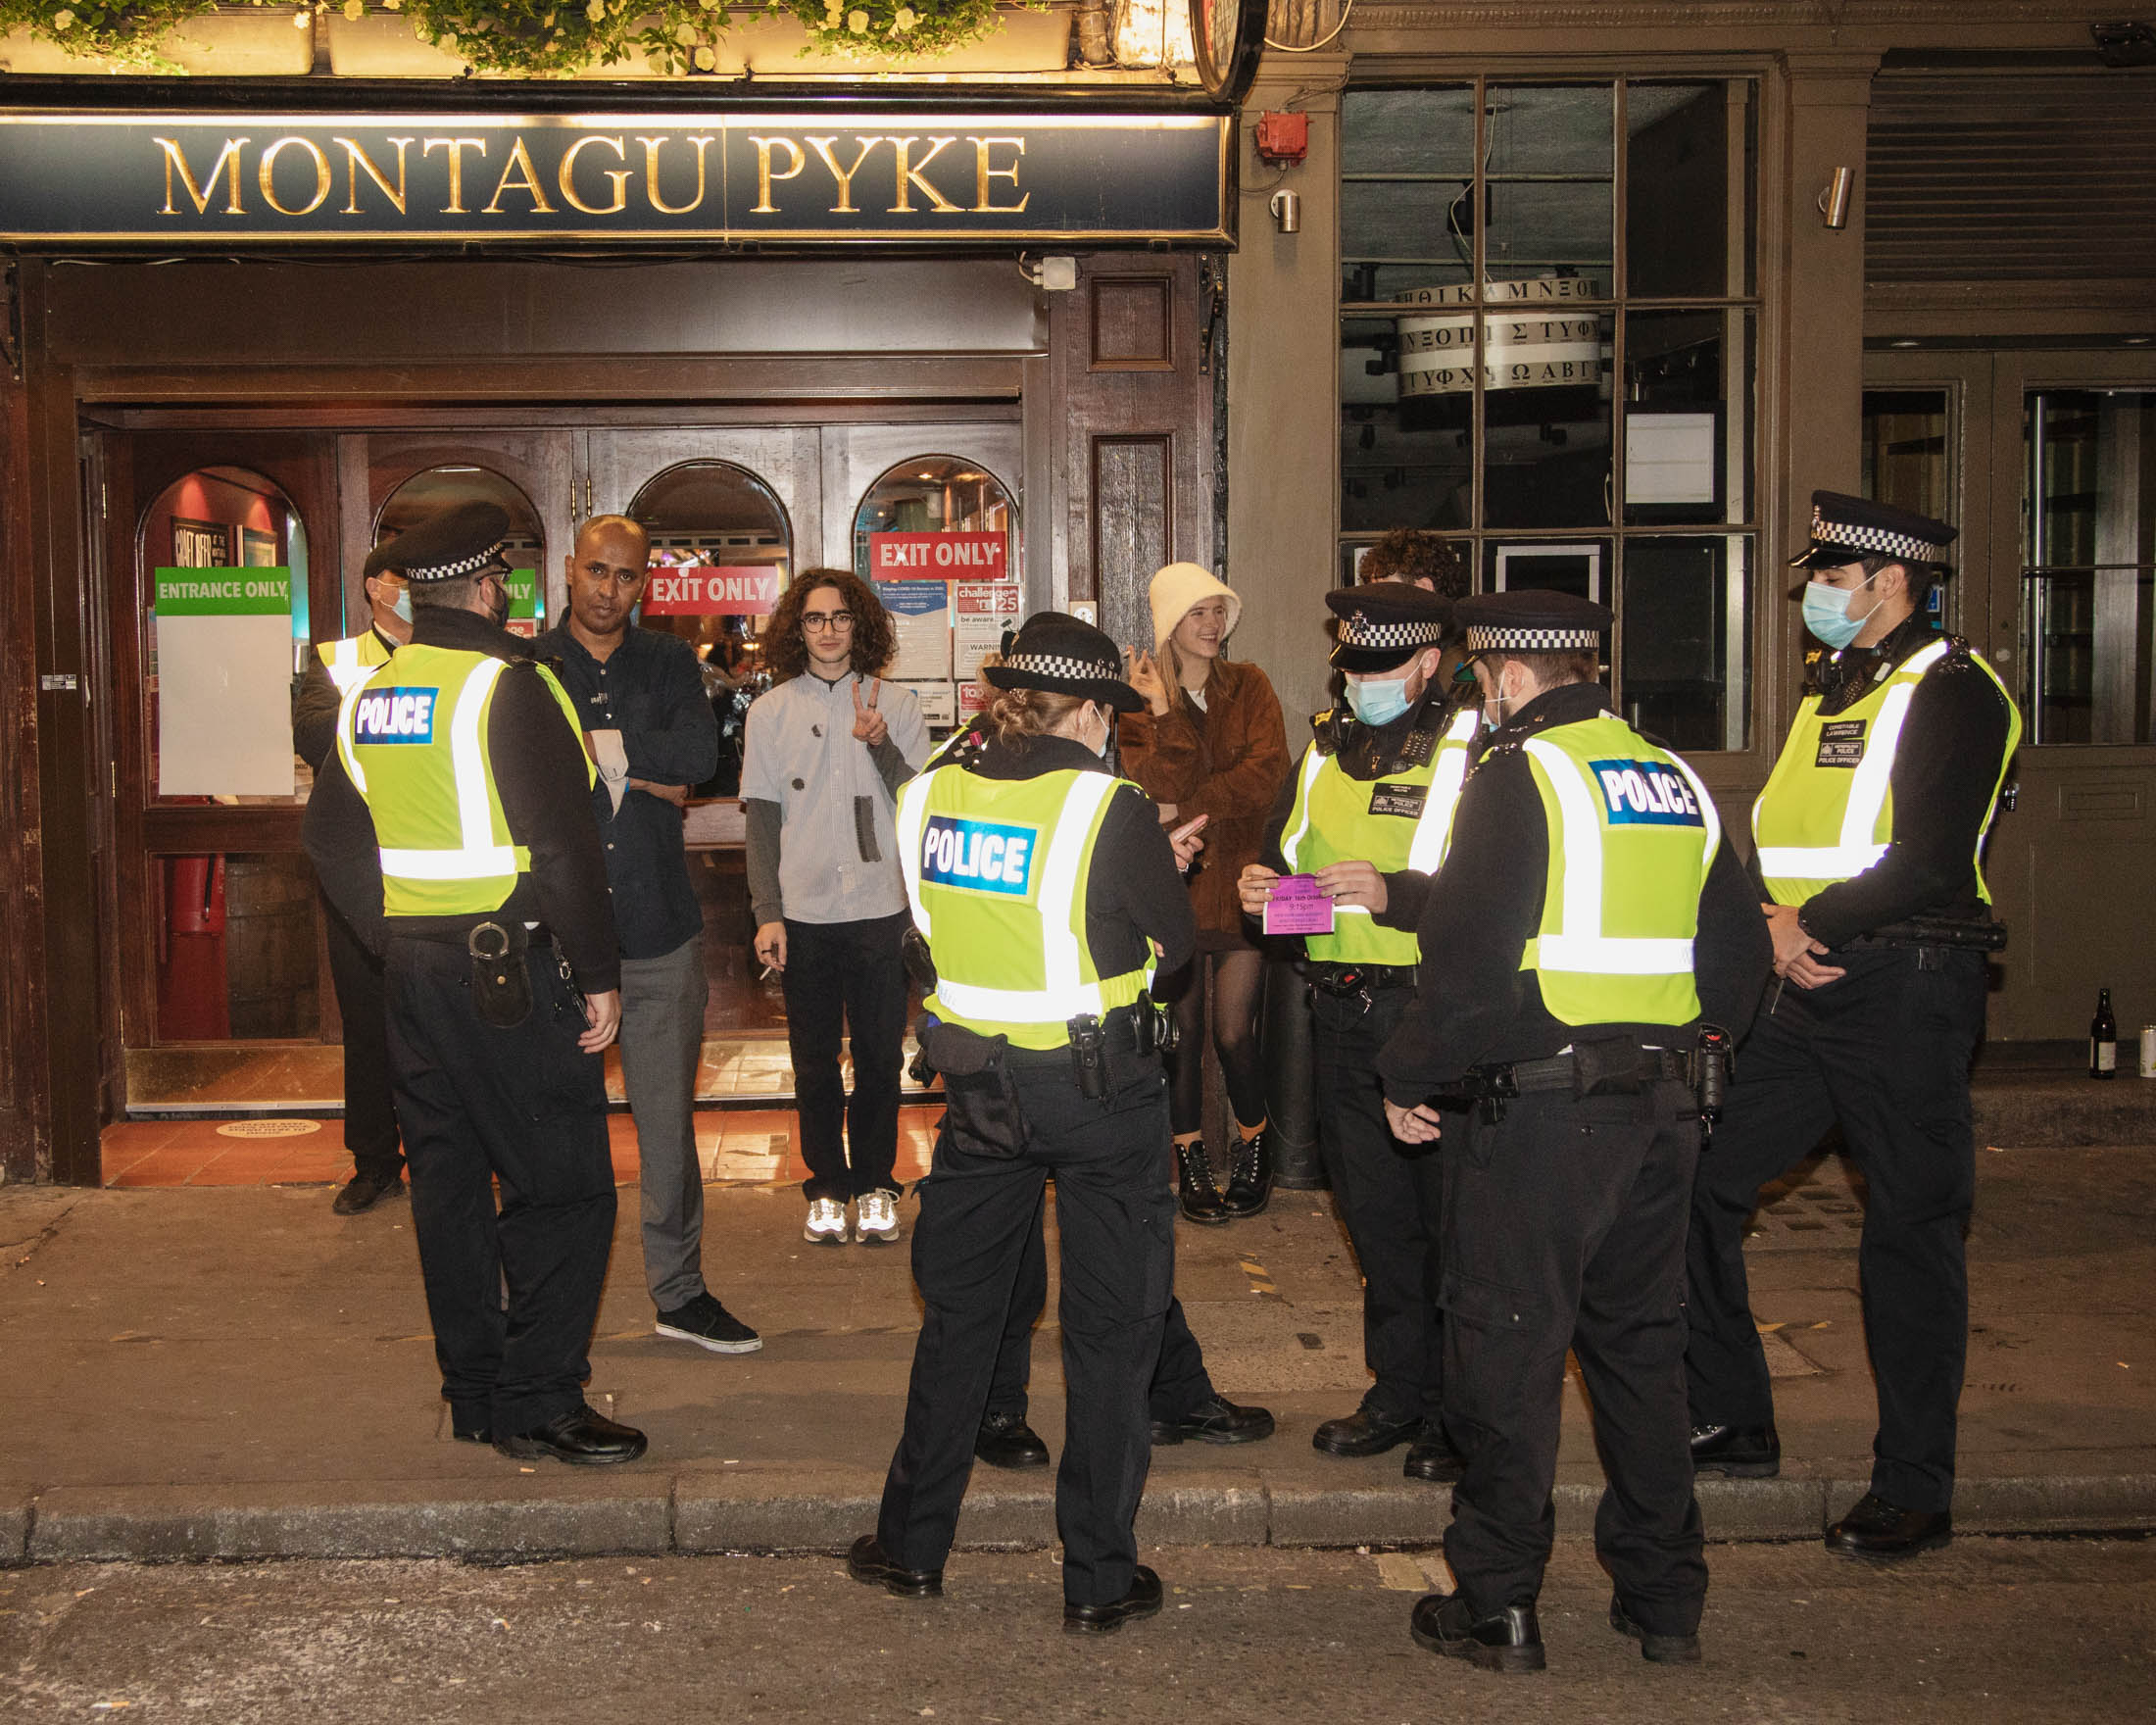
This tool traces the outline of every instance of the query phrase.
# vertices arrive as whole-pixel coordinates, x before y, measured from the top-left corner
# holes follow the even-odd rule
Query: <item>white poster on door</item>
[[[217,568],[161,567],[155,570],[160,796],[292,796],[296,790],[291,706],[293,648],[289,569],[281,567]]]
[[[998,652],[1005,629],[1014,629],[1019,621],[1021,590],[1017,584],[1008,582],[960,582],[953,584],[956,676],[962,681],[976,677],[983,657]]]
[[[950,587],[941,580],[874,581],[873,585],[892,621],[896,644],[895,657],[883,674],[900,681],[941,681],[951,676],[951,625]]]

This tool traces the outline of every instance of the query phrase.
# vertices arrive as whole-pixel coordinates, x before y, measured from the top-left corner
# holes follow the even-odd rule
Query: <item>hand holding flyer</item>
[[[1334,930],[1334,903],[1314,874],[1291,874],[1274,879],[1263,914],[1263,931],[1267,934],[1331,934]]]

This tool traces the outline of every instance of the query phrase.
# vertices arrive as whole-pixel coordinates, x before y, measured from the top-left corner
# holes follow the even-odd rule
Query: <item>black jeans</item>
[[[1488,1125],[1472,1112],[1444,1115],[1446,1414],[1447,1430],[1469,1458],[1445,1542],[1446,1557],[1477,1616],[1537,1599],[1553,1533],[1552,1497],[1567,1348],[1579,1357],[1607,1486],[1595,1517],[1595,1546],[1632,1619],[1652,1634],[1689,1635],[1697,1630],[1706,1585],[1684,1385],[1682,1289],[1688,1206],[1700,1134],[1689,1086],[1659,1079],[1642,1095],[1576,1100],[1559,1092],[1510,1101],[1503,1121]]]
[[[1065,1055],[1013,1062],[1019,1096],[1033,1134],[1028,1150],[1015,1158],[969,1154],[941,1133],[913,1235],[912,1265],[925,1311],[910,1377],[905,1426],[884,1488],[877,1537],[893,1561],[917,1569],[940,1569],[949,1553],[973,1458],[973,1448],[1028,1238],[1037,1231],[1046,1177],[1056,1176],[1061,1249],[1060,1321],[1069,1411],[1055,1493],[1067,1602],[1108,1603],[1129,1592],[1137,1559],[1133,1524],[1152,1456],[1148,1402],[1172,1284],[1174,1197],[1168,1180],[1166,1085],[1156,1057],[1111,1056],[1111,1090],[1105,1102],[1088,1101],[1078,1093]]]
[[[602,1059],[575,1046],[584,1024],[559,975],[550,948],[526,955],[534,1005],[524,1024],[505,1030],[480,1023],[470,1004],[468,957],[460,946],[400,938],[390,945],[388,1039],[399,1117],[405,1126],[414,1222],[444,1389],[461,1425],[515,1433],[544,1423],[580,1405],[616,1208],[607,1127]]]
[[[1887,949],[1834,957],[1847,977],[1815,990],[1773,990],[1739,1053],[1738,1075],[1694,1185],[1688,1257],[1689,1371],[1691,1411],[1698,1424],[1765,1425],[1774,1417],[1769,1372],[1748,1301],[1741,1238],[1761,1186],[1799,1162],[1837,1122],[1869,1186],[1859,1257],[1866,1338],[1880,1405],[1871,1489],[1901,1508],[1940,1512],[1950,1507],[1968,1327],[1968,1290],[1964,1238],[1974,1197],[1974,1149],[1968,1073],[1984,1026],[1985,976],[1981,954],[1945,953],[1937,969],[1920,969],[1916,951]]]
[[[383,961],[369,952],[338,912],[323,897],[321,905],[333,988],[343,1028],[344,1138],[359,1174],[385,1184],[398,1178],[404,1164],[389,1063]]]
[[[910,914],[903,911],[887,917],[837,923],[785,922],[787,953],[782,976],[803,1154],[810,1174],[804,1187],[806,1198],[846,1201],[878,1190],[896,1191],[897,1125],[908,988],[900,943]],[[847,1034],[854,1066],[852,1096],[847,1096],[841,1065],[842,1023]]]
[[[1375,1379],[1364,1405],[1392,1420],[1442,1418],[1445,1358],[1439,1298],[1442,1267],[1443,1178],[1437,1145],[1409,1146],[1393,1137],[1386,1119],[1375,1059],[1415,999],[1408,988],[1379,988],[1369,1001],[1312,990],[1315,1073],[1325,1169],[1364,1278],[1364,1358]]]

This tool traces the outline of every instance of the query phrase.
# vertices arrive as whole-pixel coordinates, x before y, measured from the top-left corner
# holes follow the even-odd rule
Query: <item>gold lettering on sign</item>
[[[790,137],[752,135],[750,140],[757,148],[759,202],[752,208],[754,214],[775,214],[777,209],[771,200],[773,182],[792,179],[804,172],[806,155],[800,144]],[[770,156],[774,147],[783,149],[790,157],[791,166],[783,172],[773,174]]]
[[[431,156],[438,148],[448,152],[449,177],[449,201],[442,213],[457,215],[471,213],[463,204],[462,157],[465,148],[476,149],[482,158],[486,155],[486,140],[478,137],[436,137],[426,139],[422,145],[422,155]]]
[[[976,150],[977,200],[973,213],[1023,213],[1030,200],[1030,192],[1022,194],[1014,205],[1002,205],[992,202],[992,180],[1009,180],[1012,191],[1016,189],[1019,168],[1016,158],[1024,155],[1027,141],[1021,136],[975,136],[970,139]],[[993,165],[993,150],[1006,146],[1016,153],[1009,168],[998,168]]]
[[[852,202],[851,183],[875,146],[887,140],[880,136],[862,137],[853,168],[844,171],[840,170],[831,146],[836,142],[835,136],[811,137],[807,140],[823,161],[836,181],[839,201],[832,207],[831,214],[858,214],[858,210]]]
[[[945,148],[956,141],[956,136],[941,136],[934,138],[926,154],[916,166],[909,161],[910,151],[920,138],[897,136],[891,139],[896,153],[896,200],[890,213],[911,213],[910,191],[916,185],[930,198],[933,214],[957,213],[958,207],[947,200],[925,176],[924,171]]]
[[[586,203],[579,196],[572,181],[576,158],[587,147],[596,144],[612,149],[619,160],[627,160],[623,138],[589,135],[579,138],[564,151],[559,170],[559,184],[564,202],[580,213],[592,215],[615,214],[624,210],[626,202],[625,184],[632,174],[626,168],[603,171],[603,175],[612,183],[613,200],[611,205],[600,207]]]
[[[357,187],[360,173],[363,170],[401,216],[406,214],[407,153],[412,137],[395,137],[388,139],[397,149],[396,182],[394,187],[355,140],[349,137],[339,136],[333,140],[346,152],[348,171],[348,201],[342,213],[355,216],[363,214],[358,201]]]
[[[257,178],[264,199],[270,209],[283,216],[292,217],[310,215],[327,200],[333,186],[333,176],[325,154],[313,140],[292,134],[276,140],[263,152],[259,162]],[[317,185],[311,200],[298,209],[287,208],[278,201],[273,182],[273,169],[278,156],[292,146],[304,150],[314,162],[317,177]]]
[[[668,140],[662,136],[638,137],[644,153],[647,199],[657,213],[668,215],[694,212],[704,201],[706,190],[706,154],[713,135],[697,135],[684,140],[695,146],[697,180],[695,195],[686,203],[676,206],[666,204],[661,197],[659,187],[659,160],[661,146]]]
[[[240,148],[250,141],[247,137],[227,138],[205,182],[198,186],[177,141],[159,136],[155,140],[165,155],[165,202],[160,214],[178,215],[173,199],[173,172],[176,168],[181,182],[199,214],[205,214],[220,175],[228,173],[228,200],[224,213],[235,216],[244,214],[240,189]]]
[[[515,190],[527,193],[533,202],[533,214],[554,214],[554,210],[538,180],[524,141],[519,135],[514,141],[512,155],[506,164],[493,197],[482,213],[502,215],[501,200],[509,191]]]

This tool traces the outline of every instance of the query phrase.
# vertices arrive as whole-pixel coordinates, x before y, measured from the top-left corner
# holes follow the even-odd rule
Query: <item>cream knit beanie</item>
[[[1226,632],[1232,634],[1240,618],[1243,604],[1233,590],[1200,566],[1180,561],[1161,567],[1151,580],[1150,597],[1155,636],[1155,651],[1160,651],[1187,613],[1198,604],[1217,598],[1226,602]]]

